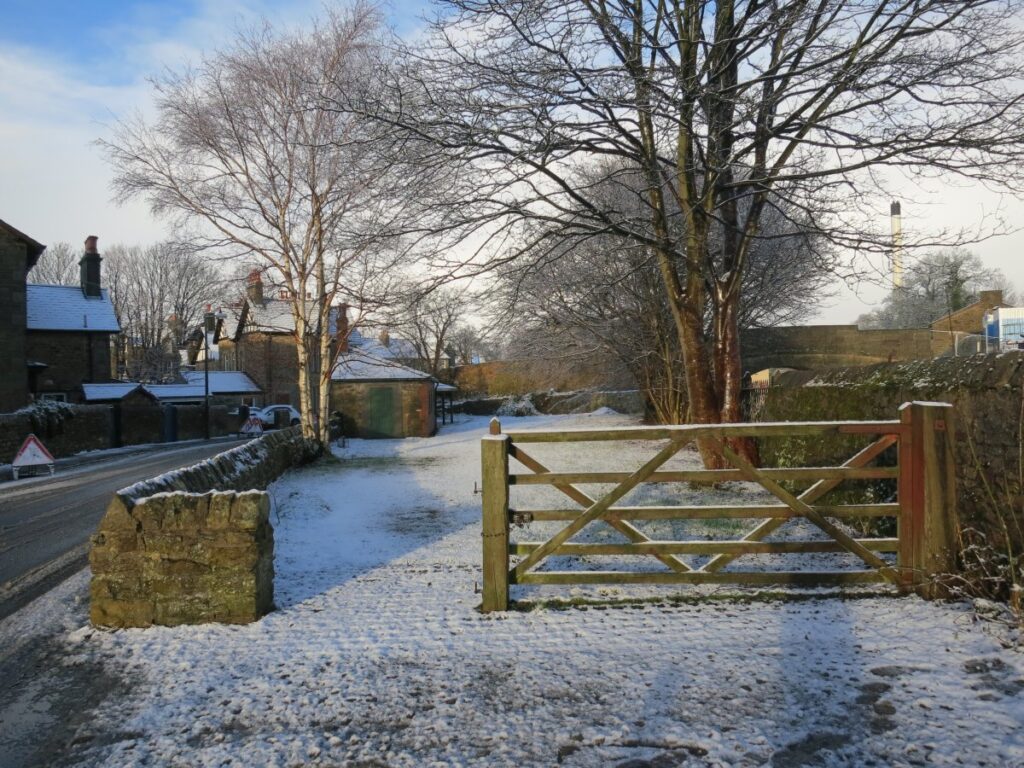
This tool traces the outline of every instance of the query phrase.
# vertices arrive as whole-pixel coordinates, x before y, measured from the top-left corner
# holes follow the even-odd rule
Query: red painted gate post
[[[908,427],[900,440],[898,493],[900,502],[898,563],[902,587],[914,589],[922,597],[932,599],[946,596],[947,590],[941,578],[956,571],[957,541],[955,442],[954,409],[949,403],[911,402],[900,407],[901,422]]]
[[[481,439],[482,486],[483,588],[482,612],[506,611],[508,607],[509,551],[509,469],[508,462],[510,437],[500,433],[500,421],[493,419],[490,426],[490,434]]]

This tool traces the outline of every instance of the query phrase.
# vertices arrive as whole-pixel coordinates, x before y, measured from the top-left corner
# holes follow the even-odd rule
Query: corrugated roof
[[[85,296],[79,287],[26,284],[27,320],[26,326],[28,330],[80,331],[103,332],[121,332],[107,289],[102,289],[100,298]]]
[[[331,379],[337,381],[368,381],[379,380],[404,381],[431,379],[430,374],[407,367],[391,361],[385,360],[368,355],[359,348],[339,355]]]
[[[262,391],[259,387],[246,373],[239,371],[209,371],[210,394],[233,394],[258,393]],[[188,384],[204,385],[205,372],[201,370],[187,371],[182,374]]]

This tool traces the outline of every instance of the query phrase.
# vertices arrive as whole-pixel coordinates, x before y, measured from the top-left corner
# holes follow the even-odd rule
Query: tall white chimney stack
[[[891,255],[892,287],[894,291],[903,288],[903,245],[901,219],[901,205],[899,201],[893,201],[890,206],[892,249]]]

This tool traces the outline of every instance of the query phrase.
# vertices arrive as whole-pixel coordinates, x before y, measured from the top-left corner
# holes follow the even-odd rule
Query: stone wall
[[[592,363],[584,361],[574,361],[570,364],[545,360],[520,360],[496,361],[472,365],[456,366],[453,383],[458,387],[460,396],[494,396],[519,395],[548,390],[571,392],[588,389],[599,390],[631,389],[636,387],[635,379],[620,365],[603,356]]]
[[[236,490],[263,489],[289,468],[308,462],[318,455],[316,443],[302,438],[300,427],[294,427],[268,433],[257,439],[192,465],[145,480],[118,491],[117,496],[123,500],[136,501],[161,493],[205,493],[212,490]]]
[[[303,438],[298,427],[272,433],[197,464],[123,488],[112,499],[93,539],[89,557],[92,573],[90,616],[95,625],[118,627],[189,624],[209,622],[242,623],[254,621],[271,609],[273,600],[273,530],[269,521],[270,497],[262,489],[288,469],[316,456],[316,444]]]
[[[474,415],[496,415],[502,410],[534,410],[539,413],[553,414],[589,413],[604,407],[626,414],[643,414],[645,407],[644,399],[638,390],[628,390],[568,392],[536,392],[517,398],[512,396],[477,398],[459,401],[453,404],[453,411]]]
[[[1010,352],[995,356],[980,355],[817,372],[790,372],[777,377],[768,393],[759,421],[896,419],[899,405],[910,400],[948,401],[956,407],[958,506],[962,525],[980,530],[997,549],[1009,541],[1018,552],[1024,544],[1024,490],[1022,486],[1022,437],[1024,430],[1024,352]],[[837,437],[822,439],[765,439],[760,443],[761,457],[765,466],[823,465],[846,459],[865,443],[863,438]]]
[[[0,414],[0,463],[10,463],[27,435],[35,434],[55,457],[67,456],[84,451],[105,449],[112,447],[112,408],[105,405],[81,406],[69,406],[64,404],[41,402],[30,408],[25,408],[12,414]]]
[[[933,358],[932,332],[927,329],[893,330],[861,330],[855,325],[820,325],[749,329],[741,332],[741,345],[744,371],[755,372],[766,368],[785,367],[808,370]]]
[[[161,405],[145,401],[112,405],[72,405],[50,401],[39,401],[34,405],[9,414],[0,414],[0,464],[9,463],[28,434],[35,434],[56,459],[87,451],[100,450],[123,446],[157,443],[164,441],[164,413]],[[204,438],[204,409],[201,405],[176,406],[177,441]],[[238,417],[229,415],[227,406],[210,406],[211,436],[216,437],[235,433],[240,426]],[[120,422],[120,435],[116,426]]]
[[[244,623],[255,621],[268,612],[273,606],[273,530],[269,520],[269,496],[259,490],[239,493],[229,492],[159,494],[130,504],[115,496],[92,540],[89,558],[93,576],[90,589],[90,619],[94,625],[112,627],[139,627],[213,622]]]

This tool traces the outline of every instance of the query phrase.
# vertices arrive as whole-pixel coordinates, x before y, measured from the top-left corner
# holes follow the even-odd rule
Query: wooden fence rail
[[[935,577],[955,570],[955,470],[953,456],[953,410],[949,404],[915,402],[901,405],[898,420],[861,422],[812,422],[665,426],[553,431],[502,431],[497,418],[482,441],[483,505],[483,611],[507,611],[510,584],[696,584],[709,583],[818,585],[888,581],[931,598],[942,593]],[[727,440],[739,437],[771,437],[865,435],[874,441],[837,467],[758,468],[730,449]],[[521,447],[533,443],[575,443],[624,440],[666,442],[654,456],[632,472],[559,472],[550,470]],[[640,484],[665,482],[716,483],[728,480],[754,481],[782,503],[723,506],[615,506]],[[653,541],[630,520],[690,520],[715,518],[764,520],[738,540]],[[853,571],[746,571],[722,570],[736,558],[748,554],[834,553],[853,553],[868,567]],[[549,556],[645,556],[657,558],[667,571],[544,571],[535,569]],[[846,480],[896,479],[896,503],[822,505],[815,503]],[[698,438],[716,442],[730,469],[673,471],[659,470],[677,452]],[[510,506],[511,486],[550,485],[578,504],[580,509],[523,509]],[[853,538],[832,520],[895,516],[899,535],[894,538]],[[825,540],[764,542],[770,534],[794,518],[804,518],[829,536]],[[546,541],[510,542],[510,524],[550,521],[567,523]],[[593,521],[605,522],[629,541],[614,544],[571,542],[572,538]],[[898,460],[897,467],[872,466],[873,461],[895,444]],[[577,485],[615,485],[607,494],[595,499]],[[814,481],[799,494],[791,493],[781,482]],[[712,555],[697,568],[678,555]],[[523,466],[529,473],[510,474],[510,459]],[[895,552],[894,565],[877,554]]]

